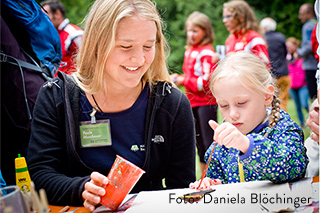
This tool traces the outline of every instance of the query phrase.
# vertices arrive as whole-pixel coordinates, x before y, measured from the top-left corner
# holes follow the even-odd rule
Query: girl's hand
[[[175,73],[173,74],[171,74],[170,77],[173,82],[175,82],[177,79],[179,75],[180,74]]]
[[[215,122],[215,121],[211,120],[210,119],[209,124],[214,131],[214,141],[215,141],[221,146],[223,145],[228,148],[232,147],[233,148],[239,149],[242,153],[246,153],[249,147],[250,142],[248,137],[247,137],[240,132],[235,126],[228,122],[225,122],[220,125]]]
[[[176,73],[170,75],[171,80],[175,83],[177,87],[179,87],[183,86],[183,83],[184,79],[183,75],[180,75]]]
[[[90,178],[91,176],[91,178],[90,182],[85,183],[84,190],[82,194],[82,196],[84,200],[84,204],[83,204],[85,208],[92,212],[93,211],[95,210],[95,206],[99,204],[100,202],[100,196],[106,195],[105,194],[105,188],[104,190],[103,186],[107,185],[109,181],[107,177],[97,172],[92,172]]]
[[[200,189],[206,189],[211,187],[209,186],[216,185],[222,184],[221,180],[217,179],[213,179],[206,177],[205,177],[202,182],[200,187],[199,188]],[[194,182],[189,184],[189,188],[192,189],[198,189],[199,183],[200,183],[200,181],[196,181]]]
[[[214,53],[214,55],[212,57],[212,63],[216,64],[217,63],[220,61],[220,58],[218,53]]]

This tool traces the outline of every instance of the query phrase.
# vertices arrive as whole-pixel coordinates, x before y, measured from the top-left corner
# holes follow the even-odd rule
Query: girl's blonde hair
[[[272,129],[275,126],[279,119],[280,113],[280,101],[272,91],[268,90],[268,86],[270,85],[274,86],[274,80],[271,75],[266,66],[261,60],[260,58],[253,54],[243,52],[239,51],[226,57],[226,58],[219,62],[218,65],[214,71],[211,76],[210,84],[210,88],[214,96],[214,86],[216,82],[220,79],[225,78],[231,78],[236,77],[243,86],[255,92],[262,94],[270,94],[274,96],[272,103],[272,108],[271,115],[269,121],[269,125]]]
[[[200,12],[196,11],[195,11],[189,15],[186,21],[185,28],[186,32],[187,30],[187,25],[190,24],[199,27],[204,30],[206,35],[204,37],[201,42],[199,46],[203,46],[208,44],[212,44],[214,41],[214,31],[210,20],[208,16]],[[187,45],[188,46],[192,46],[192,45],[187,37],[186,43]]]
[[[167,67],[166,60],[169,53],[169,47],[162,33],[162,26],[163,22],[154,4],[149,0],[97,0],[92,6],[85,20],[85,27],[82,44],[77,57],[77,70],[74,74],[75,79],[81,89],[90,94],[98,93],[102,89],[106,92],[105,77],[106,79],[105,69],[105,65],[111,50],[115,44],[115,38],[119,22],[124,18],[136,15],[146,19],[154,21],[157,29],[155,49],[155,57],[149,68],[143,77],[143,81],[148,81],[150,86],[158,81],[166,81],[171,82]]]
[[[245,33],[251,30],[258,32],[261,34],[257,19],[254,12],[247,2],[242,0],[233,0],[223,4],[223,9],[227,9],[229,11],[233,14],[233,18],[238,21],[238,25],[236,28],[236,32],[240,31],[243,33]]]
[[[288,37],[286,41],[291,42],[297,46],[298,47],[299,47],[301,43],[300,40],[296,39],[298,38],[293,37],[289,37],[289,39]]]

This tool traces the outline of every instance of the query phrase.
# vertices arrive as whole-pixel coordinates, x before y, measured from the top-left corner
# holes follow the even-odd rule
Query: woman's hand
[[[209,124],[214,131],[214,141],[215,141],[221,146],[223,145],[228,148],[232,147],[233,148],[239,149],[242,153],[246,153],[249,147],[250,143],[249,138],[242,134],[235,126],[228,122],[225,122],[220,125],[215,122],[215,121],[211,120],[210,119]]]
[[[189,184],[189,188],[194,189],[206,189],[211,187],[209,186],[216,185],[222,184],[221,180],[217,179],[213,179],[206,177],[205,177],[202,182],[200,187],[198,188],[200,181],[196,181],[192,183]]]
[[[310,128],[312,132],[311,133],[311,138],[318,143],[319,143],[319,107],[317,103],[309,113],[309,117],[306,122],[306,123]]]
[[[100,202],[100,196],[106,195],[105,194],[105,188],[104,190],[103,186],[107,185],[109,181],[107,177],[97,172],[92,172],[90,178],[91,176],[91,180],[89,182],[85,183],[84,190],[82,194],[83,199],[85,200],[83,206],[91,212],[95,210],[95,206],[99,204]]]

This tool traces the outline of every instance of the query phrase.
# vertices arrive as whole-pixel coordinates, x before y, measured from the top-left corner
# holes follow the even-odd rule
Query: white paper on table
[[[98,207],[91,213],[101,213],[110,212],[114,212],[114,211],[103,205],[102,205]],[[128,194],[124,199],[120,205],[118,206],[120,207],[124,204],[130,199],[134,196],[138,194]]]
[[[187,202],[177,197],[196,191],[187,188],[183,189],[179,189],[155,191],[150,191],[140,192],[130,208],[125,213],[162,212],[168,213],[175,212],[197,212],[195,213],[208,212],[241,213],[256,212],[267,212],[263,207],[264,207],[270,211],[278,212],[284,210],[295,211],[294,203],[278,203],[262,202],[274,197],[280,197],[284,199],[291,196],[295,196],[297,194],[292,193],[288,183],[280,184],[275,184],[268,181],[256,181],[252,182],[227,184],[212,186],[216,191],[206,195],[200,201],[192,203]],[[298,197],[308,196],[300,193]],[[259,203],[260,203],[264,206],[262,207]]]

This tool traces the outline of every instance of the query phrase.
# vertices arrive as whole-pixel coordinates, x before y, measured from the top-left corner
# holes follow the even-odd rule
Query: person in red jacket
[[[316,32],[318,23],[317,23],[314,28],[311,35],[311,47],[315,57],[319,63],[319,54],[318,56],[317,51],[319,44],[316,36]]]
[[[68,18],[66,18],[66,12],[64,7],[62,3],[58,0],[47,0],[42,2],[41,3],[41,7],[42,6],[57,30],[59,34],[61,42],[62,51],[62,55],[61,64],[59,70],[67,74],[71,74],[72,72],[76,71],[75,64],[75,56],[81,44],[82,40],[83,30],[79,27],[75,25],[70,23]]]
[[[198,154],[200,159],[200,167],[202,171],[205,167],[204,156],[205,152],[212,142],[213,138],[213,132],[208,123],[209,119],[217,120],[217,103],[209,88],[209,80],[215,64],[212,59],[218,56],[211,45],[214,41],[214,32],[209,17],[206,15],[195,10],[187,19],[185,28],[187,32],[186,49],[184,56],[183,70],[184,74],[179,76],[177,73],[171,75],[171,77],[177,86],[185,86],[186,94],[191,104],[195,118],[197,141]]]
[[[225,43],[226,49],[226,55],[234,52],[243,51],[257,55],[269,68],[271,67],[266,42],[259,32],[259,26],[254,12],[248,4],[247,2],[240,0],[234,0],[224,3],[223,8],[223,22],[226,28],[230,33]]]

